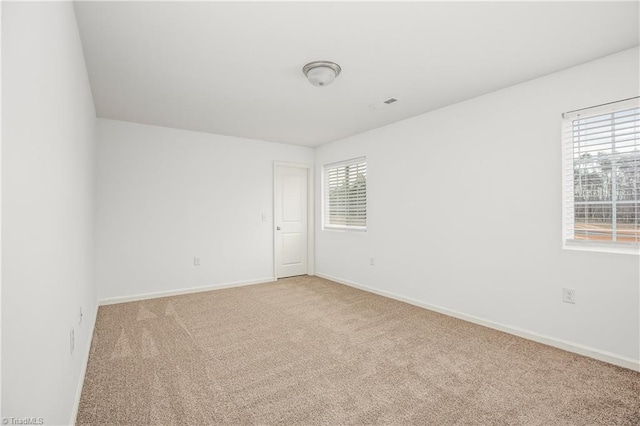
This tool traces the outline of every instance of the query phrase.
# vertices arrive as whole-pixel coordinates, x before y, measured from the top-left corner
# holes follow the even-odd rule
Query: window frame
[[[324,164],[322,168],[322,204],[321,208],[322,222],[322,230],[351,232],[366,233],[368,226],[368,206],[367,161],[366,156],[362,156],[342,161]],[[358,165],[364,163],[365,171],[365,210],[364,219],[365,225],[363,226],[344,224],[346,225],[332,224],[328,223],[328,219],[329,207],[327,203],[329,202],[328,197],[329,188],[328,173],[332,170],[342,167]]]
[[[602,241],[575,239],[574,219],[575,205],[574,156],[574,148],[575,144],[572,125],[574,121],[611,113],[619,112],[640,107],[640,96],[593,107],[569,112],[562,114],[562,132],[561,136],[562,156],[562,248],[572,250],[640,255],[640,242]],[[612,200],[611,205],[617,204],[616,200]],[[569,234],[573,229],[573,239]]]

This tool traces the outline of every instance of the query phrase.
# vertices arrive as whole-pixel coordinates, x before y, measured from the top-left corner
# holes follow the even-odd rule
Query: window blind
[[[640,239],[640,104],[637,98],[564,115],[563,128],[563,185],[564,235],[565,243],[639,247]]]
[[[366,158],[362,157],[337,163],[324,165],[324,199],[323,226],[327,228],[336,228],[362,230],[366,230],[367,220],[366,162]]]

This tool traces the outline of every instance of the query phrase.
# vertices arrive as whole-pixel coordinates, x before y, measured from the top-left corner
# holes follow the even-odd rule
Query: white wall
[[[96,307],[96,294],[93,271],[93,183],[96,125],[95,113],[72,3],[4,3],[2,9],[2,264],[2,417],[44,417],[46,424],[70,424],[87,353]],[[70,330],[75,326],[75,352],[70,355]],[[79,326],[79,308],[84,310],[84,322]]]
[[[639,256],[561,250],[561,158],[560,125],[563,112],[639,95],[638,48],[601,59],[317,148],[316,157],[317,183],[323,164],[366,155],[368,164],[368,233],[321,231],[319,219],[316,237],[316,272],[411,299],[612,354],[628,361],[639,360],[640,330],[639,302],[640,264]],[[562,286],[576,289],[577,305],[561,302]],[[318,183],[316,208],[319,218],[321,190]],[[375,266],[369,266],[369,257],[375,257]],[[384,114],[384,109],[372,113]]]
[[[313,150],[309,148],[109,120],[99,119],[99,148],[97,218],[97,275],[99,300],[237,283],[270,280],[273,276],[273,161],[280,161],[313,164]],[[201,266],[193,266],[193,256],[201,257]]]

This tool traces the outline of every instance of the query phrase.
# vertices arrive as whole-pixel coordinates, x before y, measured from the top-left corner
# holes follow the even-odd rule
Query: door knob
[[[278,230],[281,230],[280,226],[278,226],[277,225],[276,230],[280,231]]]

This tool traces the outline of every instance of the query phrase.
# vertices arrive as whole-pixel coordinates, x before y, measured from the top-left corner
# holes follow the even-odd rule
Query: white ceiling
[[[500,2],[319,3],[81,2],[75,6],[95,103],[99,117],[271,141],[313,146],[326,143],[610,54],[639,44],[639,11],[637,2],[532,2],[512,3]],[[342,65],[342,73],[331,86],[319,88],[309,85],[301,71],[303,65],[313,60],[330,60]],[[377,111],[368,106],[394,96],[401,101]]]

